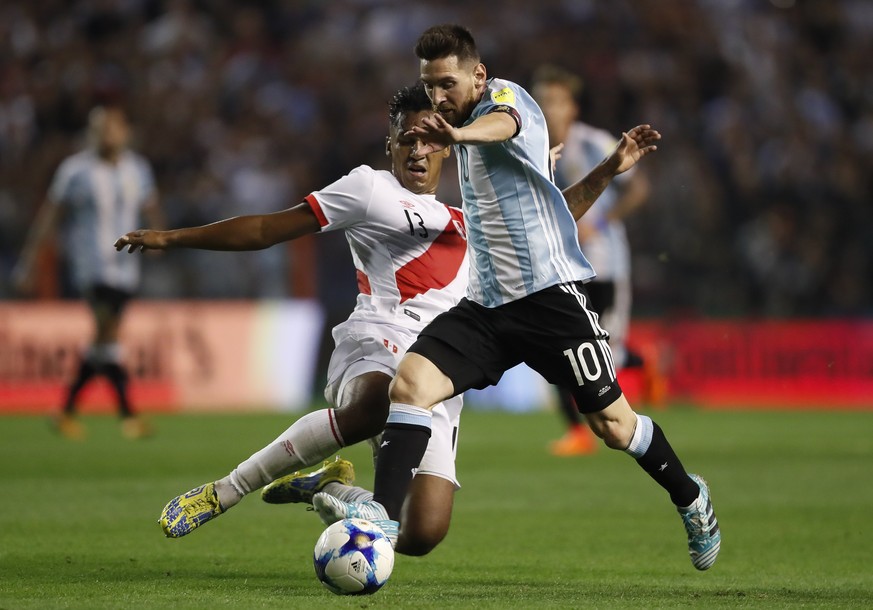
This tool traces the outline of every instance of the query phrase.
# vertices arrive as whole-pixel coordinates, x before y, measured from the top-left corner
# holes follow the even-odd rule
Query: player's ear
[[[385,150],[386,156],[390,157],[391,155],[391,137],[387,135],[385,143]]]
[[[443,158],[447,158],[450,156],[451,152],[451,148],[450,146],[445,148],[440,152],[442,152],[442,156]]]
[[[484,64],[479,62],[474,68],[473,73],[474,79],[474,83],[477,88],[483,86],[487,79],[487,72]]]

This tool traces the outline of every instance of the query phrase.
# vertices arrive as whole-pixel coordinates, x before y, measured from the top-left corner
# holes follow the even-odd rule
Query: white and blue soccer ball
[[[317,577],[326,588],[337,595],[355,595],[372,594],[381,588],[387,581],[392,573],[394,562],[394,549],[382,529],[370,521],[359,519],[345,519],[329,526],[319,537],[314,550],[314,565]]]

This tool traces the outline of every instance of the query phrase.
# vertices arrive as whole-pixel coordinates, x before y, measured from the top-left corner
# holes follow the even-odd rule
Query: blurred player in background
[[[625,343],[630,322],[631,308],[631,268],[630,251],[623,220],[646,201],[650,189],[649,182],[643,173],[633,168],[612,181],[589,211],[577,223],[580,248],[598,275],[584,286],[601,323],[610,336],[609,341],[616,369],[643,367],[644,361],[640,355],[628,349]],[[583,177],[614,149],[616,140],[611,134],[578,120],[579,108],[577,101],[582,89],[582,79],[556,66],[544,65],[535,71],[531,92],[546,118],[551,146],[561,145],[560,156],[554,175],[557,186],[563,189]],[[555,455],[579,455],[593,452],[597,446],[569,391],[558,388],[559,404],[568,425],[566,435],[550,444]],[[652,389],[656,382],[647,378],[646,389]],[[651,392],[642,398],[647,402],[652,400]]]
[[[160,227],[163,222],[151,168],[146,159],[129,149],[130,128],[125,112],[119,107],[101,106],[93,108],[89,115],[87,148],[65,159],[56,171],[45,200],[30,231],[14,274],[14,281],[19,291],[26,293],[32,289],[38,252],[42,244],[60,230],[60,237],[76,289],[89,305],[95,324],[93,341],[82,359],[75,377],[69,387],[62,413],[52,420],[61,434],[72,439],[83,439],[85,429],[75,417],[76,401],[80,392],[91,379],[98,375],[106,376],[116,392],[118,409],[122,418],[122,433],[129,438],[139,438],[151,434],[151,426],[132,411],[128,394],[128,374],[124,364],[118,338],[120,324],[125,307],[138,288],[140,277],[140,261],[133,258],[120,260],[111,245],[112,237],[141,223],[141,215],[145,215],[149,226]]]
[[[544,115],[530,95],[514,82],[488,77],[469,30],[450,24],[429,28],[419,39],[414,50],[420,61],[421,78],[438,113],[410,131],[425,144],[419,154],[431,154],[453,145],[457,156],[471,271],[466,298],[425,327],[402,360],[390,387],[390,405],[376,469],[373,501],[349,504],[324,493],[315,494],[312,504],[326,521],[358,516],[375,522],[388,531],[407,523],[404,504],[431,435],[433,405],[472,388],[484,388],[497,382],[505,371],[523,361],[552,383],[571,389],[591,428],[610,448],[626,452],[666,491],[682,518],[692,565],[703,571],[716,561],[721,538],[706,482],[697,475],[689,475],[662,431],[649,417],[633,412],[616,378],[607,336],[590,307],[583,283],[595,275],[579,248],[573,211],[577,203],[553,184],[549,162],[549,142]],[[634,164],[607,172],[611,157],[592,172],[602,171],[598,195],[614,175]],[[653,149],[659,134],[645,136],[641,155]],[[622,145],[628,145],[629,134],[622,134]]]

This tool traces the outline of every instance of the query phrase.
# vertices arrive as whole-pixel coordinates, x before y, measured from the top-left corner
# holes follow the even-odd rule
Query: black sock
[[[391,519],[399,520],[402,507],[415,470],[419,466],[431,435],[431,428],[413,424],[387,423],[384,430],[378,456],[374,485],[374,500],[382,504]]]
[[[72,415],[75,408],[75,403],[78,395],[84,387],[97,373],[97,368],[89,359],[84,358],[80,364],[76,378],[69,387],[67,397],[64,406],[64,413],[68,415]]]
[[[106,363],[103,368],[104,373],[114,387],[117,397],[119,410],[122,417],[128,417],[132,415],[127,391],[128,383],[128,375],[124,368],[118,363]]]
[[[582,418],[574,400],[571,392],[563,388],[558,388],[559,403],[560,409],[569,425],[582,424]]]
[[[625,357],[624,368],[639,368],[643,367],[644,363],[644,358],[638,353],[628,349]]]
[[[637,463],[660,485],[668,492],[674,504],[681,507],[686,507],[693,503],[699,494],[699,487],[688,475],[679,459],[676,455],[659,426],[653,422],[653,430],[651,442],[645,454],[637,459]]]

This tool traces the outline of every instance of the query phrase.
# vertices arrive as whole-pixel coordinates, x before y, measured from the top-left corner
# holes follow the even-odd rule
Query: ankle
[[[222,509],[226,511],[240,502],[246,494],[233,485],[229,476],[215,482],[215,492]]]

